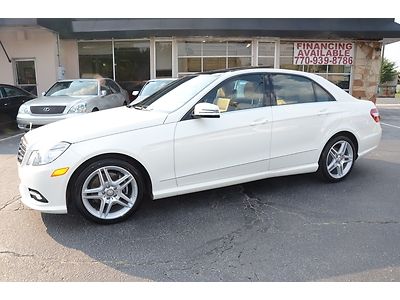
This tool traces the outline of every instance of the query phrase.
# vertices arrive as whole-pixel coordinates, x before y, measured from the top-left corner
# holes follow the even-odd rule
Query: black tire
[[[96,112],[100,110],[99,109],[95,107],[95,108],[92,109],[92,112]]]
[[[89,220],[93,221],[100,224],[110,224],[120,222],[131,216],[139,207],[143,199],[145,192],[145,186],[142,175],[139,170],[128,162],[120,159],[112,158],[106,158],[91,163],[77,176],[75,181],[72,185],[72,190],[73,200],[77,208],[82,215]],[[123,177],[129,174],[132,176],[131,182],[124,188],[118,191],[116,185],[110,185],[104,170],[106,170],[112,181],[114,183]],[[123,193],[128,198],[136,194],[134,201],[129,202],[119,196]],[[102,191],[90,192],[84,198],[83,193],[84,186],[86,191],[93,189],[102,189]],[[104,181],[101,185],[99,174],[101,173]],[[105,212],[103,217],[99,217],[100,211]],[[87,199],[90,197],[99,197],[95,199]],[[108,192],[114,192],[114,195],[109,195]],[[123,186],[125,181],[121,181]],[[122,204],[115,203],[119,201]],[[128,181],[131,179],[127,177]]]
[[[319,162],[319,168],[317,174],[325,181],[333,183],[338,182],[346,178],[350,174],[352,170],[357,156],[356,151],[354,144],[352,140],[345,136],[337,136],[328,141],[323,150],[320,157]],[[348,155],[338,155],[335,159],[330,152],[333,146],[334,150],[342,144],[347,144],[346,148],[348,151]],[[332,163],[333,170],[329,171],[328,166]],[[341,160],[343,163],[341,166],[335,167],[335,165],[340,164]],[[349,155],[351,151],[351,164]],[[340,175],[340,170],[342,170],[342,174]],[[346,160],[350,162],[346,164]],[[347,166],[344,167],[344,163]],[[350,145],[351,149],[349,147]]]

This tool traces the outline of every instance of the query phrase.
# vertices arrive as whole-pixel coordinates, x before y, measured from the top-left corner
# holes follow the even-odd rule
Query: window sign
[[[352,65],[354,60],[354,44],[349,42],[294,42],[294,49],[293,64],[296,65]]]

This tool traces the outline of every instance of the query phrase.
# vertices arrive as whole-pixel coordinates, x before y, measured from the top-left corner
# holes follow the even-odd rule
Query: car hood
[[[38,128],[26,133],[25,138],[29,145],[46,143],[47,144],[54,144],[63,141],[71,143],[76,143],[87,140],[120,133],[163,124],[167,116],[167,113],[148,110],[138,110],[133,108],[123,107],[115,108],[96,112],[70,118],[55,122]]]
[[[74,104],[83,100],[88,100],[98,96],[84,96],[80,97],[64,96],[52,96],[50,97],[42,96],[35,99],[29,101],[25,103],[26,105],[33,106],[49,106],[53,105],[62,106],[66,106],[68,107],[73,105]]]

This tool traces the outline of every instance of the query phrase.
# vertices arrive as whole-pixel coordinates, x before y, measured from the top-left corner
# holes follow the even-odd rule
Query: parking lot
[[[345,181],[335,184],[326,184],[312,174],[275,178],[145,203],[134,217],[125,222],[109,226],[102,226],[86,221],[76,211],[69,215],[47,215],[28,209],[21,204],[18,189],[17,167],[15,155],[20,136],[18,131],[6,130],[0,137],[0,281],[400,281],[400,105],[390,101],[379,107],[382,118],[383,137],[379,148],[357,162],[351,174]]]

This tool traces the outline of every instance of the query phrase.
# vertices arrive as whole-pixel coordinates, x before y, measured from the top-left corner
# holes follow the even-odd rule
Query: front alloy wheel
[[[341,180],[345,178],[351,171],[354,164],[355,159],[355,155],[354,144],[349,138],[343,136],[341,137],[337,137],[330,141],[325,147],[321,155],[319,163],[319,173],[327,180],[331,182],[336,182]]]
[[[78,176],[77,181],[75,195],[76,203],[78,208],[85,217],[96,222],[105,224],[114,223],[125,219],[134,212],[143,197],[143,190],[144,186],[140,174],[137,169],[125,161],[113,159],[105,159],[91,164]]]

